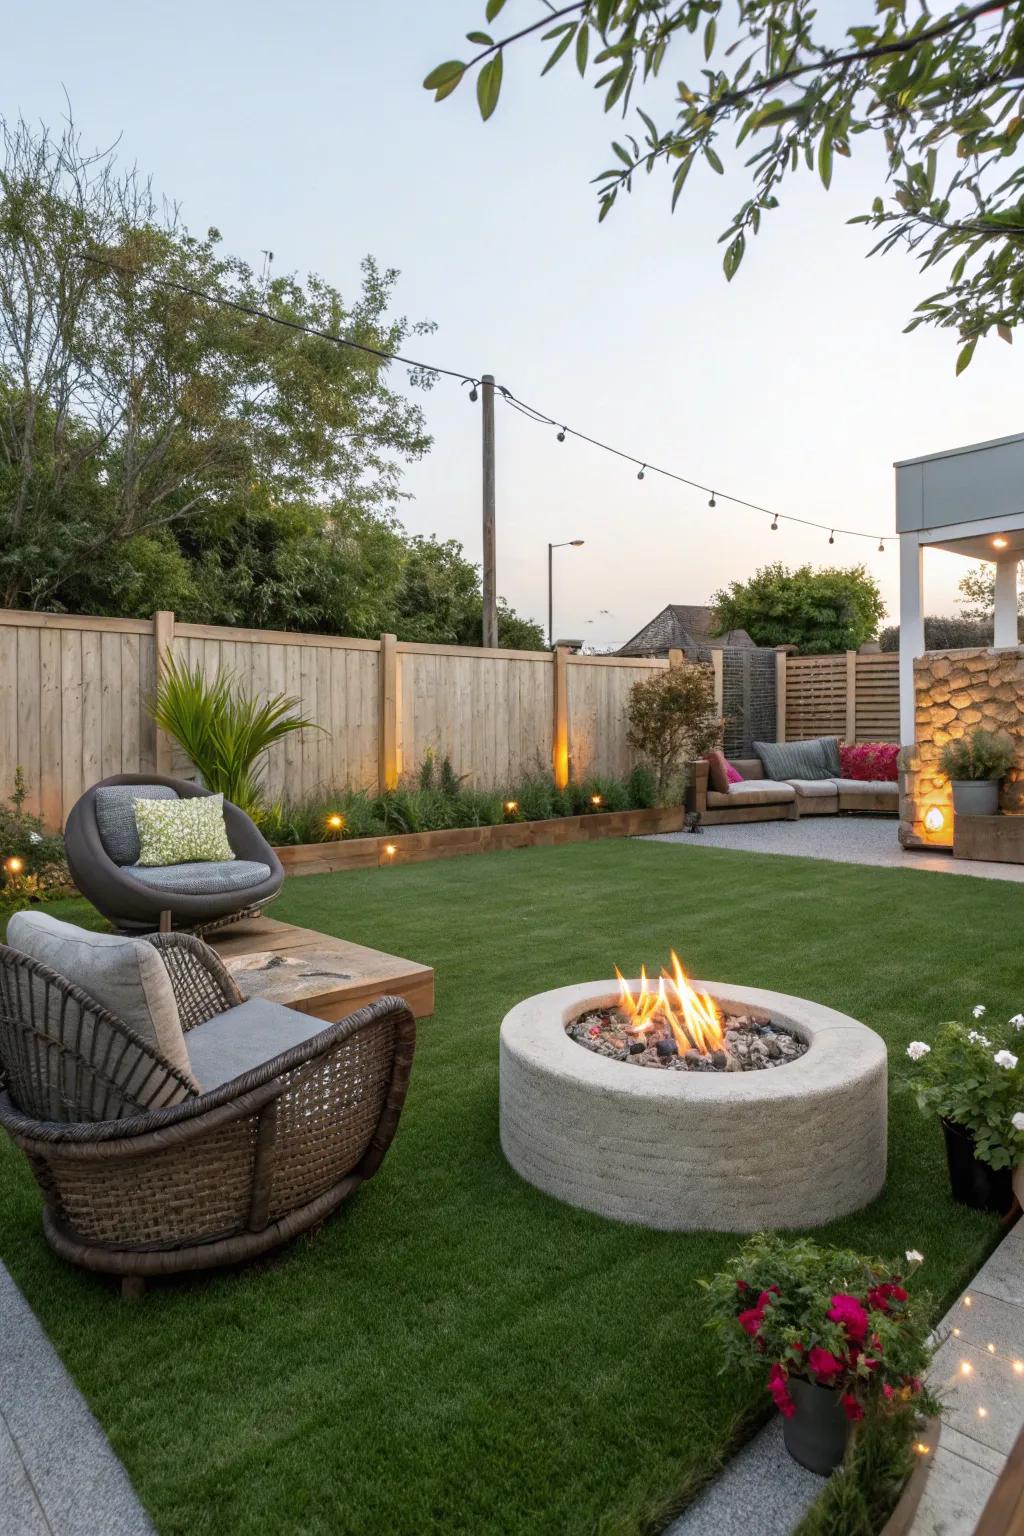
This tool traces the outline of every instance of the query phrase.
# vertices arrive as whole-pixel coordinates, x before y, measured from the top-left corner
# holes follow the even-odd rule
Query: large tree
[[[809,564],[791,570],[779,562],[762,567],[747,581],[734,581],[710,599],[715,612],[715,632],[720,634],[735,628],[745,629],[756,643],[763,646],[796,645],[804,654],[826,654],[856,648],[875,636],[886,611],[876,581],[863,566],[813,569]]]
[[[957,583],[961,601],[961,615],[968,620],[993,620],[995,605],[995,566],[985,561],[970,569]],[[1024,614],[1024,591],[1020,587],[1020,566],[1018,566],[1018,614]]]
[[[978,339],[994,329],[1008,341],[1024,310],[1024,171],[1018,151],[1024,127],[1024,20],[1019,2],[985,0],[934,13],[923,0],[860,0],[862,15],[843,32],[830,8],[812,0],[648,0],[544,0],[525,21],[505,0],[481,0],[486,26],[500,18],[501,36],[470,32],[471,56],[438,65],[423,82],[441,100],[474,74],[481,114],[489,118],[498,101],[506,52],[538,34],[546,42],[544,73],[567,57],[603,96],[604,111],[618,110],[633,129],[611,145],[615,163],[595,177],[601,219],[639,176],[662,168],[670,181],[673,208],[696,162],[722,175],[725,138],[744,148],[751,187],[722,236],[725,276],[732,279],[764,215],[776,208],[785,178],[805,166],[830,186],[836,156],[849,157],[861,135],[882,139],[888,173],[861,219],[881,232],[876,249],[909,248],[927,268],[947,263],[940,290],[920,304],[907,329],[923,323],[952,328],[960,338],[957,371],[968,365]],[[676,79],[673,119],[659,126],[652,115],[665,95],[655,83],[664,71]]]

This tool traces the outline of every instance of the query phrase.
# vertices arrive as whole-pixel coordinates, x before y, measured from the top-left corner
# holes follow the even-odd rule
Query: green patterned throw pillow
[[[223,794],[177,799],[134,799],[134,807],[141,851],[137,863],[141,866],[164,866],[195,862],[225,861],[234,859],[235,855],[228,841],[223,811]]]

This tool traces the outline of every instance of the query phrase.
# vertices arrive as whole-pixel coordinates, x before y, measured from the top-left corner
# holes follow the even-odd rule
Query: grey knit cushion
[[[252,998],[215,1016],[189,1032],[188,1039],[192,1069],[205,1092],[250,1071],[329,1027],[324,1020],[305,1014],[266,999]]]
[[[763,766],[766,777],[777,781],[785,781],[793,779],[818,780],[832,777],[828,761],[821,739],[784,743],[753,742],[753,748]]]
[[[140,844],[133,803],[134,799],[178,799],[177,792],[169,786],[152,784],[125,784],[98,787],[95,793],[95,813],[100,838],[109,857],[118,865],[134,864],[140,856]]]
[[[166,866],[133,866],[130,871],[131,877],[145,884],[173,894],[190,895],[209,895],[242,890],[255,886],[268,879],[271,873],[270,867],[261,862],[235,859],[231,861],[188,862]]]
[[[827,776],[831,778],[837,778],[842,774],[840,751],[838,738],[834,736],[824,736],[816,739],[823,751],[826,765]]]

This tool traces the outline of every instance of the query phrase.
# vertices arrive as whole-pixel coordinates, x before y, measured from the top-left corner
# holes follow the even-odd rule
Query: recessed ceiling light
[[[993,547],[1000,549],[1004,549],[1008,547],[1008,539],[1003,536],[995,536],[992,540]]]

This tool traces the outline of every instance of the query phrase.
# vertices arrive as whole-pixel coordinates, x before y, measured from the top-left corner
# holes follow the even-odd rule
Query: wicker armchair
[[[414,1018],[401,998],[383,997],[233,1080],[202,1093],[125,1024],[64,978],[17,950],[0,945],[0,1123],[27,1156],[44,1198],[43,1225],[47,1240],[58,1255],[87,1269],[121,1277],[124,1295],[142,1291],[146,1278],[236,1263],[266,1251],[318,1224],[378,1168],[394,1135],[407,1089],[415,1043]],[[152,935],[170,976],[184,1030],[189,1031],[245,1000],[213,951],[191,935]],[[66,1124],[52,1117],[55,1082],[65,1101],[89,1105],[90,1118]]]

